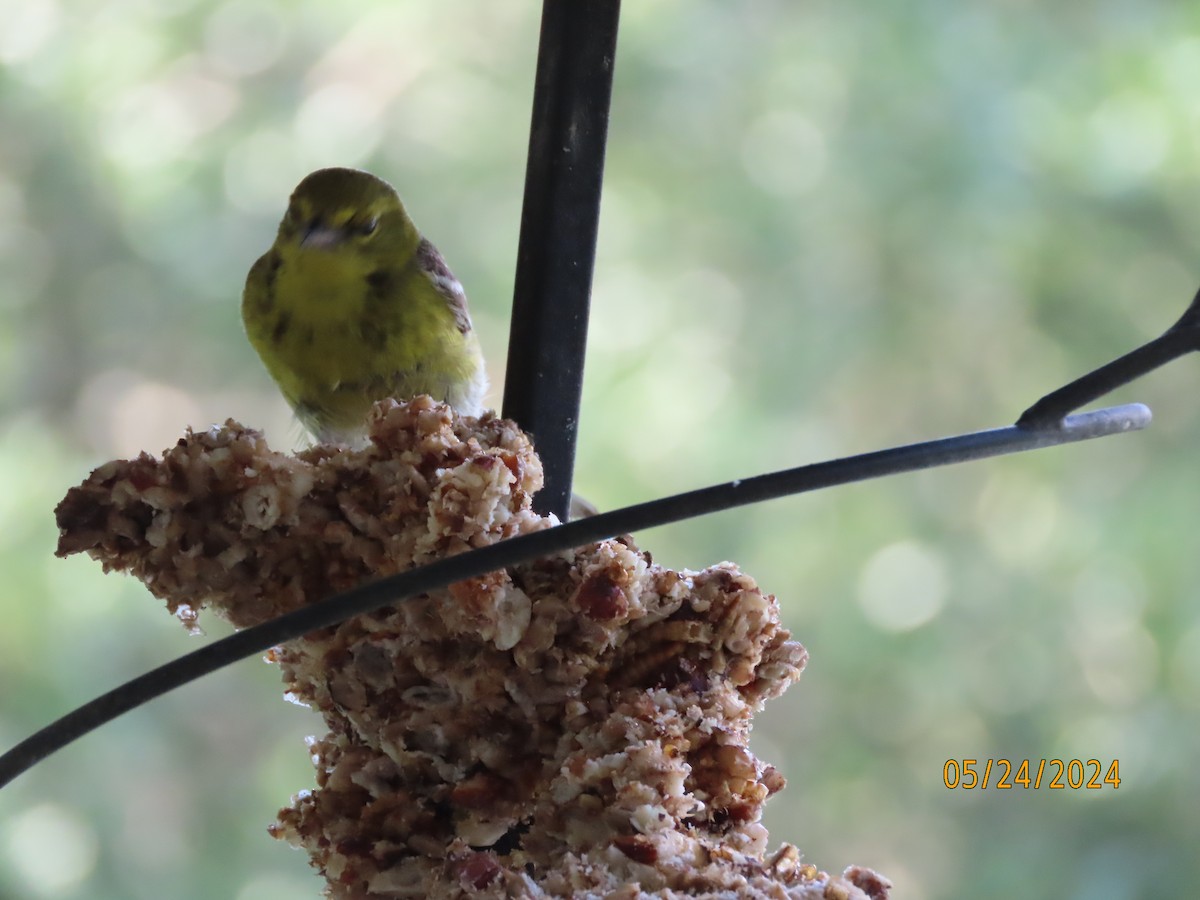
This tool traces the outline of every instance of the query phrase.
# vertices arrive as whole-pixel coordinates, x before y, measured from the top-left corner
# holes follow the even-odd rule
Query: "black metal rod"
[[[1150,410],[1139,403],[1068,417],[1059,429],[1029,430],[1011,426],[892,448],[733,481],[585,518],[567,524],[515,537],[367,584],[239,632],[162,665],[85,704],[27,738],[0,757],[0,788],[47,756],[132,709],[225,666],[312,631],[456,582],[607,538],[765,500],[905,472],[1080,441],[1145,428],[1151,420]]]
[[[1200,292],[1197,292],[1191,303],[1177,322],[1163,334],[1128,353],[1096,369],[1041,398],[1020,416],[1016,425],[1025,428],[1053,427],[1067,414],[1144,375],[1189,352],[1200,349]]]
[[[571,496],[592,279],[620,3],[616,0],[545,0],[542,18],[502,413],[532,435],[544,468],[545,486],[534,498],[536,511],[566,520]]]

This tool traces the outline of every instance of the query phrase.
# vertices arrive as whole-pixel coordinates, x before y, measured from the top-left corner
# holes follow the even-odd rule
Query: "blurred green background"
[[[1160,332],[1184,309],[1200,278],[1200,5],[1136,0],[1058,4],[933,0],[891,4],[630,0],[623,9],[576,485],[602,508],[814,460],[1009,422],[1041,393]],[[538,26],[538,5],[469,0],[432,3],[157,0],[0,0],[0,651],[0,744],[7,746],[100,691],[198,645],[139,585],[83,559],[54,560],[53,506],[103,460],[169,446],[185,428],[236,417],[289,447],[299,434],[241,332],[237,303],[247,267],[268,246],[292,185],[321,164],[364,165],[392,181],[467,287],[500,401]],[[1200,878],[1200,752],[1199,365],[1187,358],[1113,398],[1150,402],[1157,420],[1149,432],[792,498],[639,535],[660,563],[682,568],[734,559],[780,598],[789,624],[813,657],[803,680],[758,719],[755,744],[791,781],[767,810],[774,841],[792,841],[822,869],[869,864],[896,881],[895,898],[1090,898],[1189,896]],[[129,715],[44,763],[0,793],[0,897],[316,899],[321,889],[303,857],[265,834],[277,808],[313,780],[302,738],[320,727],[315,715],[281,701],[275,672],[251,660]],[[947,791],[941,780],[946,759],[1118,759],[1119,790]]]

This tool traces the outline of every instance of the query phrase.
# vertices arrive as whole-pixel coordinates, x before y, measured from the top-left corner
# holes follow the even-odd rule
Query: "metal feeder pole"
[[[535,510],[566,522],[571,496],[591,289],[620,0],[546,0],[543,9],[502,412],[531,434],[544,467],[545,487],[534,497]]]

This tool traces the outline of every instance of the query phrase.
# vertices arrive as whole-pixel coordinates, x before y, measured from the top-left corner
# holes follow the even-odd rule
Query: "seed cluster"
[[[271,833],[304,849],[328,882],[327,896],[344,900],[409,897],[771,897],[885,900],[887,879],[859,866],[832,877],[801,861],[794,846],[770,851],[760,818],[764,800],[784,787],[782,775],[749,752],[751,716],[800,676],[807,654],[780,624],[777,603],[730,563],[695,572],[666,570],[625,538],[605,541],[456,584],[307,635],[273,650],[289,695],[320,712],[328,732],[310,742],[317,783],[281,811]],[[406,403],[383,401],[372,410],[369,443],[360,449],[321,444],[294,455],[273,452],[259,433],[234,423],[187,435],[166,454],[104,464],[59,504],[60,555],[86,551],[106,568],[134,573],[189,626],[204,607],[244,628],[362,582],[554,523],[533,513],[529,499],[541,485],[541,466],[526,435],[496,416],[459,417],[446,406],[420,397]]]

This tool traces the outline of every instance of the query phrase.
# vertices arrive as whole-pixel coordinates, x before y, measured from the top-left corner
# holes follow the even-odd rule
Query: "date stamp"
[[[1012,760],[1001,758],[980,760],[965,758],[947,760],[943,767],[943,781],[946,788],[952,790],[990,789],[1009,790],[1013,789],[1086,790],[1116,789],[1120,787],[1119,761],[1115,759],[1106,765],[1097,759],[1069,759]]]

